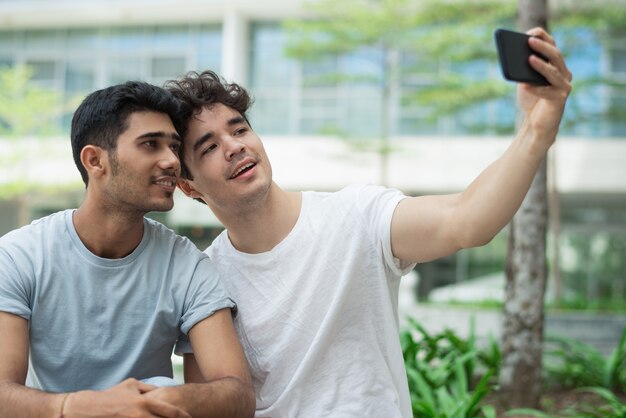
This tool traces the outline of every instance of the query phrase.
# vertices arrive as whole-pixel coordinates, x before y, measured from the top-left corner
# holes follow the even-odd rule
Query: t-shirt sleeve
[[[236,314],[236,303],[231,299],[222,285],[217,271],[208,257],[204,255],[198,262],[188,289],[185,300],[184,312],[181,321],[181,329],[182,333],[187,334],[194,325],[204,319],[209,317],[219,310],[229,308]]]
[[[175,354],[181,356],[185,354],[189,354],[194,352],[193,351],[191,344],[187,335],[183,334],[181,334],[178,339],[175,346],[174,351]]]
[[[30,297],[32,293],[32,281],[28,279],[27,271],[21,271],[22,269],[18,268],[18,263],[22,263],[28,261],[21,258],[19,252],[11,254],[6,247],[5,243],[0,243],[0,311],[17,315],[30,321],[31,313]]]
[[[391,245],[391,224],[394,212],[399,202],[408,197],[398,190],[371,185],[364,185],[357,189],[357,196],[358,208],[368,229],[372,238],[379,246],[386,265],[395,275],[402,276],[408,273],[415,267],[416,263],[409,262],[401,260],[393,256]]]

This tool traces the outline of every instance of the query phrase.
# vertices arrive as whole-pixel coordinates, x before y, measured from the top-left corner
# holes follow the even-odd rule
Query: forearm
[[[529,125],[524,121],[515,139],[502,156],[483,171],[459,197],[458,211],[453,218],[457,224],[458,237],[461,237],[460,246],[466,248],[485,244],[491,240],[510,220],[519,208],[529,189],[535,175],[550,146],[554,141],[554,136],[539,137]]]
[[[194,418],[210,418],[214,417],[229,418],[253,417],[255,408],[255,401],[253,389],[249,385],[234,377],[227,377],[207,383],[191,383],[167,388],[171,393],[164,399],[185,410]]]
[[[45,418],[58,417],[60,414],[62,401],[66,394],[52,394],[29,388],[16,382],[0,382],[0,418]]]

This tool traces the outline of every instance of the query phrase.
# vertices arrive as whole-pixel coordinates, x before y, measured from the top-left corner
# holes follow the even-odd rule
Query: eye
[[[238,136],[243,135],[246,131],[247,133],[247,128],[243,127],[244,128],[240,128],[235,131],[235,136]]]
[[[178,153],[178,150],[179,152],[181,146],[180,143],[176,142],[175,142],[170,145],[170,148],[173,152]]]
[[[217,146],[216,144],[210,144],[209,146],[202,150],[201,155],[204,155],[209,153],[214,150]]]
[[[157,145],[157,141],[155,140],[150,140],[143,142],[143,145],[149,148],[155,148]]]

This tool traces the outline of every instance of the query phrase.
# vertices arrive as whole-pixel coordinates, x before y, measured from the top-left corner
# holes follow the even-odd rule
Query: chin
[[[169,211],[173,208],[174,204],[172,200],[168,202],[164,202],[159,204],[153,204],[149,211],[161,212],[165,212]]]

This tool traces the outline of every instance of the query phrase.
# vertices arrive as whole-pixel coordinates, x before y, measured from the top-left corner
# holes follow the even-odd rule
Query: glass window
[[[61,90],[66,100],[81,96],[97,88],[130,80],[145,80],[158,84],[180,75],[191,68],[213,68],[219,70],[221,62],[221,45],[222,37],[219,25],[163,25],[126,27],[57,29],[51,30],[0,31],[0,67],[20,63],[32,66],[34,70],[34,79],[39,85]],[[69,127],[69,116],[64,114],[61,122],[65,128]]]
[[[253,24],[251,47],[251,85],[255,90],[259,88],[263,89],[271,87],[284,87],[295,79],[296,71],[295,62],[285,57],[283,52],[285,43],[283,30],[276,24],[264,24]]]
[[[200,26],[194,33],[194,40],[192,44],[192,49],[196,57],[195,63],[190,63],[195,67],[191,67],[188,69],[198,70],[202,71],[208,69],[219,72],[221,65],[222,43],[222,35],[220,27],[214,26]]]
[[[146,44],[146,29],[139,27],[141,28],[111,28],[105,38],[106,41],[105,46],[111,51],[143,51]]]
[[[11,50],[16,49],[16,43],[15,38],[16,32],[8,32],[0,31],[0,49],[3,53],[7,53]]]
[[[0,56],[0,69],[8,67],[10,67],[13,65],[13,61],[12,59],[8,57],[4,57]]]
[[[108,79],[107,84],[114,84],[123,83],[130,80],[141,80],[145,79],[142,72],[142,60],[139,58],[121,57],[119,58],[113,58],[108,60]]]
[[[71,60],[66,63],[65,84],[65,90],[69,93],[90,93],[95,87],[95,63],[91,60]]]
[[[188,45],[190,40],[189,27],[187,26],[160,26],[148,31],[148,35],[151,42],[150,48],[154,49],[177,48],[183,45]]]
[[[27,50],[42,50],[49,51],[50,49],[62,47],[64,39],[60,30],[31,30],[24,32],[24,48]]]
[[[67,39],[66,41],[68,50],[72,51],[89,49],[101,47],[103,38],[100,30],[96,29],[69,29],[67,32]]]
[[[250,119],[253,129],[260,134],[267,134],[282,135],[294,132],[292,114],[293,107],[291,106],[290,93],[288,90],[275,90],[271,93],[266,93],[263,91],[254,91],[255,103],[250,112]]]
[[[62,89],[58,82],[57,71],[57,62],[52,60],[39,60],[34,59],[25,61],[25,64],[33,70],[32,80],[42,87],[56,89]]]
[[[609,99],[610,113],[612,116],[610,126],[610,135],[615,136],[626,136],[626,89],[615,89],[610,100]]]
[[[252,25],[250,47],[250,63],[251,67],[250,76],[250,83],[255,99],[255,104],[251,111],[251,119],[257,132],[265,134],[285,134],[298,132],[297,121],[297,115],[299,111],[299,105],[297,98],[299,94],[298,87],[296,83],[297,71],[296,63],[284,56],[284,33],[278,24],[261,23]]]
[[[624,49],[613,49],[611,56],[611,73],[618,73],[626,77],[626,48]]]
[[[154,79],[166,79],[178,77],[185,72],[185,59],[182,57],[155,57],[151,59],[151,77]]]

